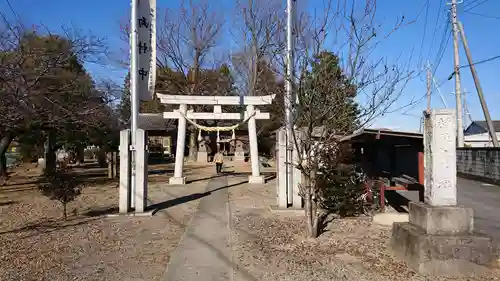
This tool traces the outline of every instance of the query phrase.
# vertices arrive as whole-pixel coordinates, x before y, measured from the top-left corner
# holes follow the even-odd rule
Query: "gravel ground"
[[[159,176],[153,176],[155,183],[150,183],[149,196],[155,204],[176,198],[185,199],[171,201],[167,204],[170,208],[159,211],[154,217],[104,217],[105,213],[116,212],[118,197],[118,190],[115,183],[87,187],[77,200],[69,204],[68,211],[70,217],[66,223],[61,220],[61,205],[40,195],[37,191],[27,191],[15,192],[6,187],[0,191],[0,280],[6,281],[15,280],[111,280],[123,281],[134,280],[161,280],[171,253],[178,243],[184,231],[185,226],[194,212],[199,200],[188,195],[204,192],[206,180],[200,180],[189,185],[189,190],[184,186],[168,186],[158,182]]]
[[[388,248],[388,244],[392,229],[373,225],[367,218],[339,219],[329,222],[326,232],[317,239],[305,239],[303,218],[300,213],[280,214],[270,212],[268,206],[275,203],[275,182],[273,181],[265,185],[258,187],[246,184],[230,187],[230,206],[232,214],[232,224],[231,243],[234,256],[233,260],[235,271],[234,280],[284,281],[309,280],[327,281],[344,280],[410,280],[414,281],[427,280],[500,280],[500,272],[496,271],[489,276],[474,279],[444,278],[427,278],[419,275],[407,268],[404,263],[393,259]]]
[[[149,196],[154,203],[168,202],[163,206],[169,207],[150,217],[120,217],[108,218],[103,215],[116,211],[118,191],[114,182],[91,186],[85,189],[83,195],[69,205],[70,219],[66,222],[61,221],[61,206],[29,188],[14,186],[0,187],[0,280],[108,280],[112,281],[151,280],[162,280],[170,255],[179,242],[185,227],[195,210],[199,201],[197,194],[204,192],[207,181],[213,174],[213,167],[194,166],[186,168],[188,180],[193,181],[189,186],[168,186],[164,184],[168,178],[162,173],[170,167],[156,167],[150,178]],[[272,214],[267,207],[275,203],[275,180],[259,186],[245,184],[246,176],[229,178],[229,193],[231,222],[230,241],[235,281],[360,280],[409,280],[413,281],[428,280],[462,280],[439,278],[428,279],[411,271],[403,263],[393,259],[387,246],[391,232],[390,228],[376,226],[366,219],[337,219],[328,224],[326,233],[317,239],[305,239],[303,217],[301,213]],[[498,271],[487,277],[463,280],[499,280],[500,275]]]

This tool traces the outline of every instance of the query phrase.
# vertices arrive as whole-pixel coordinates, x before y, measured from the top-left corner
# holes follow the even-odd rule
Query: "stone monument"
[[[203,139],[199,141],[199,144],[197,156],[197,162],[200,163],[207,163],[208,161],[208,154],[205,140]]]
[[[243,147],[243,142],[240,140],[236,139],[235,142],[235,149],[234,156],[235,154],[234,160],[237,161],[244,161],[245,159],[245,151]]]
[[[492,241],[491,237],[474,233],[473,209],[457,206],[456,169],[456,122],[455,111],[450,109],[438,109],[425,114],[424,148],[425,158],[425,203],[410,202],[409,209],[409,222],[401,223],[394,223],[391,242],[392,251],[396,257],[403,260],[411,267],[422,274],[429,275],[458,276],[467,276],[480,274],[486,272],[493,259]]]

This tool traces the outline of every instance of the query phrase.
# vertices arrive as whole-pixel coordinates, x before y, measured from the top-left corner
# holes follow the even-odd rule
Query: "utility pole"
[[[493,125],[489,111],[487,106],[476,70],[471,55],[466,38],[462,23],[460,21],[458,24],[463,45],[466,53],[470,68],[474,81],[478,94],[485,118],[490,136],[494,147],[499,147],[498,138],[497,140],[496,132]]]
[[[463,122],[461,113],[462,111],[461,83],[460,78],[460,71],[459,48],[458,38],[459,36],[459,30],[457,16],[457,0],[452,0],[451,5],[451,16],[453,32],[454,54],[454,62],[455,84],[456,105],[457,119],[457,147],[464,147],[463,126]]]
[[[431,108],[431,82],[432,84],[431,77],[431,73],[430,64],[428,60],[427,64],[426,69],[427,67],[427,112],[430,112]]]
[[[462,114],[464,122],[465,124],[466,120],[466,112],[468,111],[466,98],[468,93],[466,88],[464,88],[463,91],[463,110]],[[468,125],[464,125],[464,128],[468,127],[466,126]]]
[[[293,201],[294,178],[293,171],[293,149],[294,145],[293,140],[293,132],[294,120],[293,111],[295,100],[293,93],[294,56],[294,18],[295,4],[296,0],[287,0],[287,42],[286,65],[287,74],[286,77],[286,91],[284,103],[285,109],[285,122],[287,146],[286,160],[287,174],[287,179],[286,179],[288,195],[288,203]]]
[[[463,102],[464,106],[464,120],[468,119],[468,125],[470,125],[473,121],[472,117],[469,111],[468,106],[466,99],[467,94],[469,94],[465,88],[464,89],[464,98]]]

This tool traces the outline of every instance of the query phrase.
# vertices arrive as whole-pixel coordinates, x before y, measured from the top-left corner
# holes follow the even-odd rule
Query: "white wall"
[[[488,133],[484,133],[480,134],[476,134],[472,135],[464,136],[464,141],[466,145],[473,147],[491,147],[493,146]],[[498,131],[496,134],[498,139],[500,139],[500,134]]]

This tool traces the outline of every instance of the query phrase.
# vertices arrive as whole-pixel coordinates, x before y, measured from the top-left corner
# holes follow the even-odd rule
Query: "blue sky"
[[[437,64],[436,56],[440,46],[446,46],[438,68],[434,76],[449,107],[455,107],[454,80],[446,80],[453,70],[452,40],[450,39],[447,45],[442,44],[446,19],[448,7],[444,0],[430,0],[427,8],[427,0],[379,0],[377,10],[377,22],[382,24],[381,33],[388,30],[398,16],[404,16],[409,21],[416,19],[415,22],[398,30],[380,45],[374,53],[375,57],[384,57],[390,60],[400,57],[407,60],[413,50],[413,58],[410,65],[412,69],[419,69],[419,59],[424,62],[429,59],[432,64]],[[62,25],[71,25],[84,30],[90,30],[96,35],[106,37],[111,48],[118,56],[126,46],[120,39],[119,21],[124,19],[129,12],[130,5],[128,0],[87,0],[83,1],[69,0],[10,0],[11,5],[25,23],[47,26],[49,30],[58,31]],[[500,0],[465,0],[459,6],[459,19],[463,22],[474,61],[479,61],[500,55],[500,40],[495,29],[500,23],[500,19],[486,16],[500,17]],[[500,89],[497,85],[500,66],[500,59],[476,66],[493,119],[500,119]],[[421,112],[427,107],[425,98],[410,109],[403,110],[385,115],[374,122],[373,126],[415,131],[419,128]],[[474,120],[484,120],[469,68],[462,68],[462,87],[467,90],[467,106]],[[408,104],[412,100],[418,100],[426,93],[425,76],[424,75],[409,82],[404,90],[403,95],[398,102],[400,106]],[[89,69],[94,76],[109,77],[122,80],[125,71],[115,66],[101,67],[89,65]],[[234,0],[219,0],[216,7],[229,17],[234,8]],[[175,7],[179,5],[179,1],[169,0],[157,0],[160,8]],[[444,107],[436,89],[433,88],[432,107]],[[320,0],[298,0],[311,10],[319,7]],[[6,0],[0,0],[0,11],[12,17],[12,12]],[[461,47],[461,65],[467,65],[465,53]],[[475,4],[481,4],[471,9]]]

